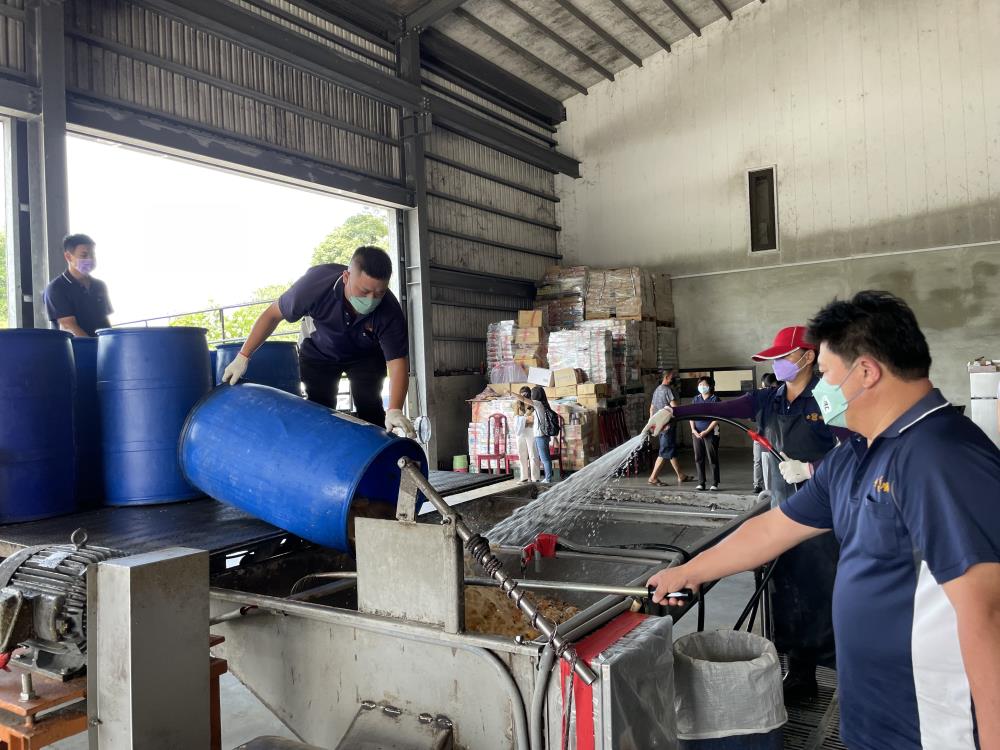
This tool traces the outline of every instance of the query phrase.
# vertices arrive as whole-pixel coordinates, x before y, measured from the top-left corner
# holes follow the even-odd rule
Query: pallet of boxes
[[[470,466],[477,466],[476,456],[490,452],[488,419],[491,413],[513,413],[513,393],[524,385],[542,384],[552,407],[563,421],[560,444],[564,471],[580,469],[606,450],[639,433],[646,421],[652,392],[659,383],[658,370],[676,366],[676,337],[669,277],[634,267],[607,270],[578,266],[549,268],[538,292],[534,310],[520,312],[518,319],[491,324],[488,333],[489,387],[473,401],[473,417],[469,427]],[[511,452],[516,452],[516,435]]]

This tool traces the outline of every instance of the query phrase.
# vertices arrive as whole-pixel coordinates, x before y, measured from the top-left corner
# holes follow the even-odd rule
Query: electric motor
[[[90,565],[123,556],[122,552],[108,548],[88,545],[86,534],[81,528],[71,534],[70,544],[33,546],[23,549],[5,559],[0,565],[0,653],[8,654],[18,647],[27,649],[10,659],[21,667],[53,678],[65,680],[81,672],[86,667],[87,623],[87,570]]]

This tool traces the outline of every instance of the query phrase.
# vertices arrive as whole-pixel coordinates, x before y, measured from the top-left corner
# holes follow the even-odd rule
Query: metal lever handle
[[[588,685],[592,685],[598,677],[583,660],[578,659],[574,647],[557,632],[557,625],[542,614],[532,602],[528,599],[516,580],[505,571],[501,562],[490,549],[489,542],[478,534],[471,531],[460,515],[451,508],[421,473],[417,464],[406,457],[399,459],[398,466],[418,488],[444,519],[454,524],[456,532],[469,553],[528,619],[532,627],[542,633],[549,641],[558,656],[572,665],[574,673]]]

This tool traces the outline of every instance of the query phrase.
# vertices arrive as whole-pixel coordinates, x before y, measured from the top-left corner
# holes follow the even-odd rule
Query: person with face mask
[[[44,292],[44,298],[48,316],[54,329],[67,331],[78,337],[94,337],[98,329],[111,327],[108,315],[114,312],[110,304],[106,283],[91,276],[96,266],[95,241],[85,234],[71,234],[63,240],[64,254],[68,269],[48,284]]]
[[[769,452],[763,456],[764,472],[773,507],[780,505],[795,491],[795,485],[808,480],[814,466],[841,440],[851,435],[847,430],[836,431],[824,422],[812,393],[820,379],[815,372],[816,346],[807,339],[805,326],[791,326],[779,330],[771,346],[752,356],[755,361],[769,361],[780,384],[778,388],[753,390],[737,399],[713,404],[685,405],[654,415],[646,427],[655,433],[660,422],[696,413],[739,419],[753,419],[761,432],[786,459],[779,463]],[[817,695],[815,671],[818,665],[833,666],[835,658],[831,603],[837,556],[837,544],[829,537],[822,537],[797,547],[779,560],[771,579],[771,594],[774,611],[774,639],[778,650],[788,655],[788,669],[784,681],[785,697],[790,702],[809,700]]]
[[[856,433],[828,454],[816,468],[813,478],[779,507],[745,523],[725,541],[683,565],[656,573],[648,582],[657,589],[653,600],[660,603],[666,594],[756,567],[817,536],[836,538],[840,551],[833,602],[842,739],[851,750],[966,750],[1000,748],[1000,509],[1000,451],[976,425],[951,405],[929,379],[931,354],[915,316],[903,300],[882,291],[863,291],[848,301],[832,301],[809,322],[809,338],[819,344],[820,379],[812,394],[826,424],[844,426]]]
[[[720,483],[719,447],[720,431],[718,422],[704,419],[690,421],[698,483],[696,489],[704,490],[706,486],[706,459],[711,466],[713,476],[709,491],[717,491]],[[714,392],[715,380],[710,376],[702,376],[697,383],[698,395],[693,398],[692,406],[711,403],[719,403],[720,399]]]
[[[339,382],[346,373],[357,415],[361,419],[412,438],[414,434],[412,423],[402,412],[409,382],[407,326],[400,304],[388,288],[392,267],[388,254],[378,247],[362,246],[355,251],[348,266],[340,264],[323,264],[311,268],[259,316],[239,354],[224,371],[222,382],[236,385],[245,373],[251,356],[274,331],[281,321],[296,322],[306,316],[311,318],[313,327],[301,345],[299,359],[301,375],[308,399],[332,409],[336,408]],[[387,373],[390,381],[389,410],[383,410],[381,391]]]

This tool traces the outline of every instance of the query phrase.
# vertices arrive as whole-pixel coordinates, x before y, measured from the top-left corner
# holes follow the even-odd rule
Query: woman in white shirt
[[[521,472],[520,482],[537,482],[540,477],[540,465],[534,437],[534,425],[535,421],[534,408],[519,400],[515,405],[514,431],[517,439],[517,448]],[[522,387],[518,393],[523,399],[530,399],[531,390],[527,387]]]

